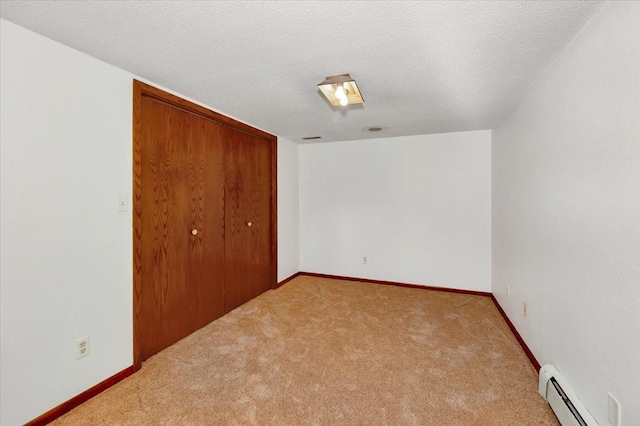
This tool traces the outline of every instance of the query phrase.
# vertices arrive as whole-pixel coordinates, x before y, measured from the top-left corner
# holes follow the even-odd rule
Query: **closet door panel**
[[[141,249],[142,281],[137,298],[140,302],[134,315],[137,323],[140,355],[143,360],[181,339],[224,313],[223,216],[223,162],[221,125],[148,97],[143,97],[141,110],[143,123],[142,132],[142,245]]]
[[[192,129],[193,134],[190,140],[194,141],[193,149],[189,156],[190,162],[188,169],[192,175],[188,180],[192,186],[191,191],[192,197],[189,209],[193,226],[198,231],[197,238],[190,238],[191,247],[188,252],[194,263],[188,272],[187,278],[193,285],[192,302],[194,331],[224,315],[224,165],[222,125],[212,121],[191,115],[195,123]]]
[[[225,311],[230,311],[271,288],[271,230],[270,226],[271,202],[271,150],[269,141],[225,126],[224,131],[225,174]]]

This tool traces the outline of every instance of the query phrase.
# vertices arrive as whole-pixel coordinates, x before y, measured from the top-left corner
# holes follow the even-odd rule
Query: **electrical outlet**
[[[526,302],[524,302],[523,305],[523,315],[526,319],[528,315],[528,307]]]
[[[368,264],[368,259],[365,255],[363,258],[363,264]]]
[[[621,426],[621,406],[618,400],[610,393],[608,393],[608,417],[609,421],[612,426]]]
[[[88,336],[76,340],[76,347],[75,345],[76,353],[76,359],[79,359],[86,356],[90,354],[90,347],[89,340]]]
[[[507,284],[507,298],[510,298],[510,286],[511,285]]]

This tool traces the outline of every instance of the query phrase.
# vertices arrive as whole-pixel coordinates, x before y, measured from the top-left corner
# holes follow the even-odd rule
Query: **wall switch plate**
[[[621,426],[621,406],[618,400],[610,393],[608,393],[608,415],[609,423],[613,426]]]
[[[523,305],[523,315],[526,319],[528,315],[528,307],[526,302],[524,302]]]
[[[510,286],[511,285],[507,284],[507,298],[510,298]]]
[[[128,203],[126,195],[121,194],[121,195],[118,196],[118,212],[126,212],[128,209]]]
[[[90,347],[89,340],[88,336],[76,340],[76,345],[75,349],[76,355],[76,359],[79,359],[86,356],[90,354]]]

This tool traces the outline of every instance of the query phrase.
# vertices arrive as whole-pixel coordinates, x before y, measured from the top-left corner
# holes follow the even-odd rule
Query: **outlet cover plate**
[[[79,359],[84,357],[90,354],[90,345],[88,336],[76,340],[75,351],[76,359]]]

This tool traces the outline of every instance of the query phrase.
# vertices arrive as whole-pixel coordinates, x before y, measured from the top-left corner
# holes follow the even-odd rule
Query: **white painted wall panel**
[[[278,257],[278,282],[284,280],[299,271],[299,169],[299,146],[295,143],[279,136],[278,141]]]
[[[1,21],[0,97],[1,103],[1,238],[1,423],[8,425],[22,424],[132,364],[132,273],[131,212],[117,213],[118,194],[125,194],[131,207],[132,157],[132,75],[7,22]],[[89,335],[91,355],[75,360],[75,339]]]
[[[565,49],[515,108],[493,132],[493,292],[539,361],[555,365],[600,424],[607,425],[607,392],[611,391],[622,403],[623,425],[640,425],[640,245],[640,2],[609,2]],[[524,301],[528,304],[528,319],[522,313]],[[506,297],[506,285],[511,285],[511,298]]]
[[[491,131],[477,131],[304,145],[300,145],[300,269],[304,271],[481,291],[490,291],[490,226],[491,218],[490,145]],[[365,255],[369,263],[363,264]]]

